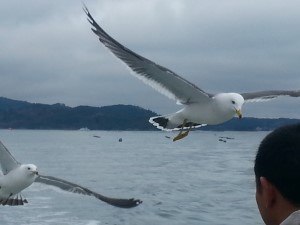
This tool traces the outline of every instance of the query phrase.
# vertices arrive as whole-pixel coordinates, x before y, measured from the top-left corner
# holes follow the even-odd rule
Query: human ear
[[[272,183],[268,181],[265,177],[260,177],[261,190],[262,198],[262,203],[265,208],[272,208],[274,205],[276,201],[276,190]]]

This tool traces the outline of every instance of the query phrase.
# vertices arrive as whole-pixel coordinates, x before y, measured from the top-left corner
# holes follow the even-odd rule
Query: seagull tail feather
[[[164,130],[172,130],[167,128],[168,127],[169,119],[167,117],[163,116],[159,116],[157,117],[151,117],[149,120],[149,122],[159,129]]]
[[[0,199],[0,205],[4,205],[3,206],[5,205],[14,206],[24,205],[24,203],[28,203],[29,202],[25,199],[23,199],[21,195],[16,195],[18,196],[13,197],[15,196],[10,196],[9,198],[5,199]]]
[[[149,122],[159,129],[167,131],[181,130],[183,125],[184,124],[184,125],[183,129],[198,128],[198,127],[205,126],[205,124],[200,124],[192,122],[187,121],[185,124],[182,119],[177,118],[178,115],[175,112],[174,114],[164,115],[163,116],[151,117],[149,120]]]

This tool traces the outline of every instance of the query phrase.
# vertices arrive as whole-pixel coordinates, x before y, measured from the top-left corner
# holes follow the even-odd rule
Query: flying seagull
[[[190,82],[168,69],[155,63],[144,57],[134,52],[122,45],[105,32],[95,21],[85,5],[84,10],[88,17],[88,20],[93,27],[92,30],[98,37],[101,43],[106,47],[117,57],[127,65],[134,73],[141,80],[163,94],[184,106],[180,111],[166,115],[149,118],[149,122],[161,130],[180,130],[180,133],[172,140],[175,141],[181,139],[188,135],[191,128],[195,128],[207,125],[215,125],[223,123],[231,119],[236,115],[242,119],[242,107],[244,102],[270,100],[280,96],[300,97],[300,90],[289,91],[283,90],[276,90],[247,93],[223,93],[213,94],[206,92]]]
[[[54,186],[66,191],[86,195],[93,196],[100,200],[117,207],[125,208],[129,208],[137,206],[142,203],[142,201],[133,199],[124,199],[110,198],[99,194],[79,185],[57,178],[50,176],[44,176],[39,174],[36,166],[32,164],[22,164],[17,161],[11,154],[0,140],[0,162],[3,175],[0,175],[0,205],[7,205],[14,206],[23,205],[29,201],[22,197],[21,192],[23,190],[30,186],[33,182],[37,182],[45,184]]]

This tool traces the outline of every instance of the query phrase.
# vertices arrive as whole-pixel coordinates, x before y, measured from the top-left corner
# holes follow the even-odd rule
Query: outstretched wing
[[[290,91],[286,90],[273,90],[269,91],[264,91],[248,93],[243,93],[241,94],[244,98],[246,102],[252,102],[267,101],[278,97],[281,96],[300,97],[300,90],[294,90]]]
[[[6,174],[20,165],[20,164],[11,154],[8,149],[4,146],[2,142],[0,140],[0,162],[2,171],[4,175]]]
[[[175,100],[180,103],[185,104],[195,102],[204,102],[209,101],[212,95],[205,92],[199,88],[195,85],[184,79],[170,70],[155,63],[137,54],[119,43],[106,33],[95,21],[91,15],[86,7],[83,8],[88,17],[88,19],[92,26],[93,26],[92,31],[98,36],[100,41],[116,56],[121,60],[130,68],[136,73],[137,77],[147,84],[151,86],[158,91],[170,98]]]
[[[142,201],[137,199],[137,200],[132,198],[130,199],[123,199],[113,198],[107,197],[92,191],[86,188],[70,182],[57,178],[50,176],[46,176],[38,175],[40,176],[36,178],[35,182],[38,182],[54,186],[66,191],[86,195],[93,196],[100,200],[117,207],[126,208],[130,208],[135,207],[142,203]]]

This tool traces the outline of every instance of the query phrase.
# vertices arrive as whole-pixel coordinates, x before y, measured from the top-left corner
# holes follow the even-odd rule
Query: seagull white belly
[[[198,105],[200,104],[190,104],[192,105],[187,105],[185,108],[180,111],[181,116],[186,119],[190,122],[192,122],[200,124],[214,125],[222,123],[227,121],[231,119],[234,115],[234,113],[225,113],[218,110],[212,105],[210,104],[202,105],[204,104]]]
[[[29,186],[34,182],[35,178],[34,176],[30,177],[25,177],[17,168],[1,178],[0,183],[1,188],[0,191],[0,198],[6,198],[10,196],[11,194],[14,195],[20,192]]]

